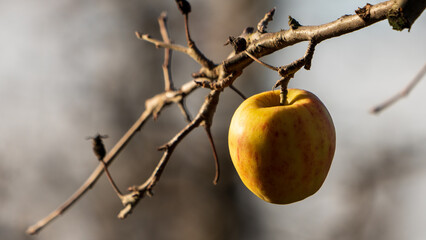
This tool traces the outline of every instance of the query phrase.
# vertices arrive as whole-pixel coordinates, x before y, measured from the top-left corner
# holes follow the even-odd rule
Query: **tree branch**
[[[230,56],[219,64],[215,64],[203,55],[196,47],[189,34],[188,19],[190,7],[186,0],[176,0],[184,16],[188,47],[171,43],[165,27],[160,27],[162,31],[163,41],[153,39],[149,35],[136,32],[138,38],[152,43],[157,47],[166,48],[167,51],[173,50],[185,53],[202,66],[199,73],[193,75],[196,81],[192,80],[182,85],[180,89],[174,90],[170,72],[170,56],[166,52],[163,70],[165,77],[165,91],[145,101],[145,109],[141,116],[106,155],[104,161],[107,166],[114,160],[136,133],[151,116],[157,117],[164,107],[174,103],[179,105],[187,119],[190,120],[182,103],[184,98],[200,86],[212,89],[200,109],[196,117],[167,143],[160,148],[165,151],[160,161],[150,177],[143,184],[129,188],[130,193],[123,196],[122,202],[125,207],[119,214],[119,218],[125,218],[145,195],[151,195],[152,189],[160,178],[175,148],[185,136],[189,134],[192,130],[201,125],[211,127],[212,119],[218,103],[221,91],[227,87],[231,87],[233,82],[241,75],[244,69],[256,59],[297,43],[304,41],[309,41],[312,48],[322,41],[355,31],[385,19],[394,2],[388,1],[372,6],[367,4],[364,8],[357,10],[357,14],[344,16],[334,21],[326,24],[315,26],[301,26],[295,20],[291,24],[290,29],[271,33],[266,32],[267,23],[272,20],[273,11],[268,12],[258,25],[258,31],[254,32],[252,28],[239,37],[244,46],[238,51],[233,52]],[[65,211],[95,184],[104,170],[101,162],[80,188],[63,204],[57,209],[27,229],[27,233],[35,234],[50,222]],[[311,55],[308,48],[302,62],[305,68],[309,68]]]
[[[174,91],[163,92],[145,101],[145,110],[138,119],[107,154],[104,159],[105,164],[109,165],[125,147],[146,122],[153,114],[157,114],[166,106],[172,103],[178,102],[193,91],[198,87],[193,81],[189,81],[179,89]],[[29,234],[35,234],[64,212],[92,187],[100,177],[104,170],[102,163],[101,162],[79,189],[65,202],[59,207],[47,216],[28,228],[26,232]]]
[[[305,41],[311,41],[313,38],[317,43],[317,44],[325,40],[353,32],[383,20],[387,18],[387,14],[392,5],[392,1],[387,1],[371,6],[369,11],[370,13],[368,19],[362,18],[356,14],[352,15],[346,15],[332,22],[326,24],[315,26],[301,26],[296,29],[290,29],[272,33],[267,33],[263,34],[247,48],[248,52],[258,58],[267,55],[284,48]],[[233,57],[224,61],[222,64],[217,66],[216,68],[223,68],[223,71],[228,73],[243,69],[253,61],[252,59],[242,52]]]

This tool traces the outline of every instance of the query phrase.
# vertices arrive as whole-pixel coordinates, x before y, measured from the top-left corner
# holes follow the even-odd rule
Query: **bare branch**
[[[163,156],[155,169],[150,177],[142,184],[138,186],[134,186],[128,189],[132,191],[130,194],[126,195],[129,199],[132,199],[131,203],[127,204],[124,209],[121,210],[118,216],[121,219],[125,218],[133,209],[139,201],[145,194],[152,195],[152,190],[153,188],[159,180],[175,148],[180,142],[184,138],[194,129],[198,126],[211,123],[211,122],[219,100],[220,92],[216,90],[212,90],[209,94],[201,107],[199,112],[195,118],[183,129],[177,134],[167,143],[159,148],[159,150],[164,150]]]
[[[416,85],[423,77],[426,73],[426,64],[425,64],[408,85],[400,92],[386,101],[372,108],[370,112],[376,114],[380,113],[383,110],[402,98],[407,96]]]
[[[325,40],[343,35],[363,28],[387,18],[387,14],[392,5],[393,1],[388,1],[371,6],[370,11],[369,20],[364,20],[356,14],[352,15],[346,15],[332,22],[326,24],[315,26],[301,26],[296,29],[283,30],[278,32],[262,34],[259,38],[247,47],[248,52],[257,58],[267,55],[284,48],[305,41],[311,41],[313,38],[317,44]],[[246,54],[242,52],[226,60],[216,68],[222,68],[228,73],[243,69],[254,60]]]
[[[114,160],[146,122],[154,113],[154,111],[161,111],[158,106],[164,107],[174,102],[178,101],[183,97],[189,94],[198,87],[193,81],[190,81],[183,85],[179,90],[166,92],[157,95],[149,99],[145,103],[145,110],[139,118],[123,136],[107,154],[104,158],[105,165],[109,165]],[[26,232],[29,234],[35,234],[45,227],[45,226],[64,212],[71,206],[94,185],[104,171],[103,165],[101,162],[79,189],[65,202],[59,207],[53,211],[47,216],[40,220],[35,224],[29,227]],[[134,198],[130,198],[131,201]]]

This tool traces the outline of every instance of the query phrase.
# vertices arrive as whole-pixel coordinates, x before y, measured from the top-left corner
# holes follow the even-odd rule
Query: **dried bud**
[[[181,11],[183,15],[186,15],[190,13],[191,11],[191,7],[188,1],[184,0],[176,0],[176,2],[180,11]]]
[[[103,160],[106,154],[106,152],[102,139],[107,137],[108,136],[104,135],[97,134],[97,135],[93,137],[89,137],[87,138],[92,140],[92,148],[94,153],[98,159],[99,160]]]

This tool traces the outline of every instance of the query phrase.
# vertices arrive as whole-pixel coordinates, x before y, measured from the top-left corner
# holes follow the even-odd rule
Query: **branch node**
[[[170,147],[168,143],[166,144],[165,144],[157,148],[158,151],[167,151]]]
[[[225,45],[229,45],[230,44],[233,48],[236,54],[241,52],[245,50],[246,50],[247,46],[247,41],[242,37],[234,37],[230,36],[225,44]]]

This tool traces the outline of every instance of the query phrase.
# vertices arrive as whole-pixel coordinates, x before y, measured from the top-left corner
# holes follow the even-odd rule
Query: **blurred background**
[[[100,133],[110,135],[104,142],[109,150],[144,111],[144,101],[163,90],[162,64],[164,51],[137,39],[134,34],[136,30],[160,38],[157,18],[163,10],[168,12],[170,36],[176,43],[185,44],[183,19],[174,1],[52,0],[28,1],[1,1],[0,7],[0,239],[104,239],[294,239],[311,240],[334,239],[426,239],[426,199],[426,110],[422,106],[426,101],[426,79],[419,83],[409,96],[378,115],[369,114],[370,109],[404,88],[426,62],[426,22],[424,16],[420,17],[410,31],[396,32],[384,21],[354,33],[326,41],[317,46],[310,72],[301,69],[289,86],[311,90],[326,104],[333,118],[337,133],[337,148],[333,164],[326,182],[318,193],[303,201],[289,205],[274,205],[263,202],[248,191],[239,179],[232,165],[227,148],[227,132],[232,113],[243,100],[228,88],[222,95],[212,128],[223,173],[217,187],[212,184],[214,173],[213,155],[203,129],[194,130],[176,149],[152,197],[143,199],[126,221],[116,219],[121,205],[104,176],[80,201],[36,236],[26,236],[24,230],[63,203],[85,180],[97,165],[86,137]],[[366,1],[296,0],[279,1],[225,0],[205,1],[193,0],[190,21],[191,35],[203,52],[216,63],[222,61],[232,49],[223,45],[229,36],[237,36],[248,26],[254,26],[272,7],[277,7],[274,19],[268,26],[269,32],[287,28],[288,14],[304,25],[317,25],[332,21],[365,5]],[[111,165],[110,170],[117,183],[123,190],[131,185],[142,183],[151,173],[161,156],[156,148],[166,142],[186,125],[177,106],[171,106],[164,110],[157,121],[150,121]],[[235,84],[246,96],[271,89],[278,78],[277,74],[257,64],[251,64]],[[185,55],[174,52],[172,67],[176,87],[192,79],[190,75],[200,67]],[[273,65],[282,66],[304,55],[307,43],[302,43],[261,59]],[[188,109],[194,116],[209,91],[200,88],[187,98]]]

